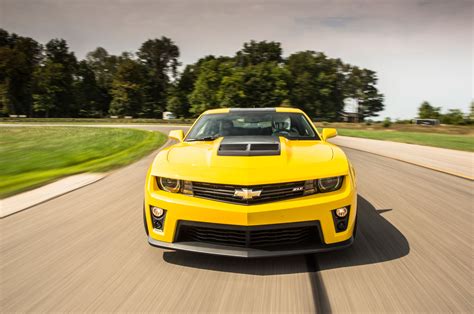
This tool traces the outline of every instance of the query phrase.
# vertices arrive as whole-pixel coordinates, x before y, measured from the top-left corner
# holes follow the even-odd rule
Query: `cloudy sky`
[[[395,118],[410,118],[415,116],[420,103],[425,100],[446,110],[450,108],[460,108],[467,112],[473,96],[474,85],[473,80],[473,2],[453,0],[411,1],[402,0],[362,1],[301,1],[217,0],[213,1],[183,0],[165,1],[157,0],[0,0],[0,26],[8,31],[31,37],[45,44],[50,38],[65,38],[78,58],[84,58],[86,53],[101,45],[114,55],[124,51],[134,51],[146,40],[164,35],[172,38],[180,47],[182,64],[191,63],[205,55],[233,55],[248,39],[281,41],[285,56],[297,51],[306,50],[322,51],[331,57],[341,58],[345,62],[375,70],[379,77],[378,87],[385,96],[386,110],[380,115]]]

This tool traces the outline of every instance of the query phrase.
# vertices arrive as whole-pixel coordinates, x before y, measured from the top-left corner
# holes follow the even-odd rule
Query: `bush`
[[[441,115],[440,119],[442,124],[448,124],[461,125],[465,124],[465,121],[464,116],[462,111],[457,109],[451,109],[447,111],[449,112],[448,113]]]
[[[392,123],[390,118],[388,117],[384,119],[383,124],[382,124],[384,128],[386,128],[390,127]]]
[[[402,120],[398,119],[394,122],[397,124],[412,124],[412,120]]]

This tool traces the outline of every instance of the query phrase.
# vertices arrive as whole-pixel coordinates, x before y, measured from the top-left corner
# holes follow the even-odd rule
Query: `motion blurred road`
[[[350,149],[344,149],[356,168],[358,177],[360,223],[355,244],[349,250],[306,256],[249,260],[167,251],[149,246],[143,229],[142,202],[145,174],[154,154],[134,164],[116,171],[103,180],[0,220],[1,239],[0,248],[0,312],[27,311],[98,311],[211,312],[384,312],[392,311],[473,312],[473,182],[394,160]],[[148,126],[167,133],[171,127]]]

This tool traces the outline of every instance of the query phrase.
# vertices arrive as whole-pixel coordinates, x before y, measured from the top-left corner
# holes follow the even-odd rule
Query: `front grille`
[[[176,242],[183,242],[191,241],[221,245],[252,248],[264,248],[276,246],[280,247],[297,245],[302,246],[309,244],[320,243],[319,231],[317,222],[309,222],[286,224],[273,225],[253,226],[248,227],[242,226],[181,221],[179,224]]]
[[[195,182],[192,183],[194,196],[216,200],[241,204],[248,205],[294,198],[303,196],[305,181],[274,184],[243,186],[237,185],[215,184],[211,183]],[[253,192],[261,191],[259,196],[255,195],[250,199],[244,199],[238,196],[234,196],[237,191],[242,191],[244,190],[250,190]]]

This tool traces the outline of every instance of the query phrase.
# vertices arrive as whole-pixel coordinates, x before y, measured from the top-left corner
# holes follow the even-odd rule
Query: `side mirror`
[[[180,142],[182,142],[184,138],[184,134],[183,130],[173,130],[169,132],[169,137],[178,140]]]
[[[322,131],[322,139],[325,141],[330,138],[337,136],[337,130],[333,128],[324,128]]]

